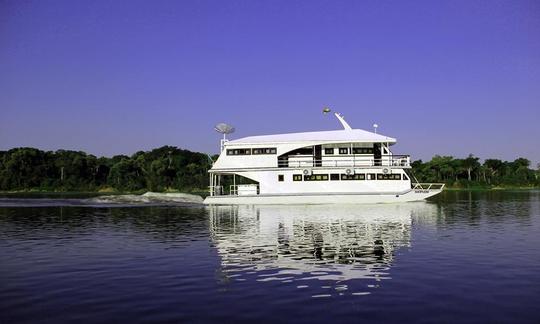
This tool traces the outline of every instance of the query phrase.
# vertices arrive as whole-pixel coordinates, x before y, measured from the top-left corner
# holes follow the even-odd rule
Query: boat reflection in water
[[[414,217],[436,214],[436,205],[426,202],[380,205],[317,205],[295,206],[210,206],[210,228],[212,239],[221,259],[221,268],[224,281],[267,281],[278,282],[309,290],[313,297],[329,297],[336,294],[349,294],[360,295],[369,294],[371,289],[379,287],[382,280],[390,279],[389,271],[398,250],[402,248],[409,248],[411,244],[411,224]]]

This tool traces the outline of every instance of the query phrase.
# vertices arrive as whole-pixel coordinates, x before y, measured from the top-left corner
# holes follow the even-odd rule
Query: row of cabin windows
[[[276,148],[244,148],[240,149],[227,149],[227,155],[259,155],[272,154],[276,154],[277,152]],[[338,153],[341,155],[348,155],[351,151],[353,155],[354,154],[373,154],[373,148],[352,148],[345,147],[347,148],[338,148]],[[334,148],[325,148],[325,155],[334,155]],[[308,153],[311,154],[311,151]]]
[[[277,152],[276,148],[256,148],[250,149],[252,148],[247,148],[245,149],[227,149],[227,155],[261,155],[272,154],[276,154]]]
[[[352,154],[373,154],[373,148],[352,148]],[[338,151],[340,155],[347,155],[351,151],[350,148],[338,148]],[[325,155],[334,155],[334,148],[325,148]]]
[[[293,175],[293,181],[311,181],[325,181],[330,180],[334,181],[343,180],[343,181],[350,180],[402,180],[402,174],[377,174],[371,173],[369,174],[321,174],[305,175],[297,174]],[[283,175],[278,175],[278,181],[284,181]],[[407,175],[403,174],[403,180],[409,180]]]

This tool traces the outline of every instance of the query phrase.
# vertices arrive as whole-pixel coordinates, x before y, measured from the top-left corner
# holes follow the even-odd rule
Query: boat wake
[[[128,207],[151,206],[197,206],[203,204],[203,198],[197,195],[181,193],[162,193],[148,192],[141,195],[128,194],[126,195],[111,195],[79,199],[81,198],[0,198],[0,207],[93,207]]]
[[[88,202],[99,204],[147,204],[154,205],[187,204],[203,204],[203,198],[197,195],[181,193],[162,193],[148,192],[142,195],[117,195],[103,196],[87,199]]]

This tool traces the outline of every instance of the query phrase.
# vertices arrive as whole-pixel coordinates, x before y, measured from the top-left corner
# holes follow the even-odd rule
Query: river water
[[[28,199],[0,198],[0,323],[38,322],[273,322],[317,323],[330,322],[450,322],[505,322],[540,323],[540,191],[501,192],[446,192],[427,202],[380,205],[243,206],[205,207],[197,204],[161,203],[102,203],[86,199]]]

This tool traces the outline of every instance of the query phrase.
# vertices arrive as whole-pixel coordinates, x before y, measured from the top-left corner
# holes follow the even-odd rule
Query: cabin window
[[[403,180],[409,180],[409,179],[406,174],[403,174]]]
[[[294,174],[296,175],[293,175],[293,181],[302,181],[302,175],[298,174]]]
[[[365,174],[351,174],[349,175],[345,174],[341,174],[341,180],[365,180]]]
[[[376,178],[376,174],[371,173],[367,175],[367,179],[370,180],[375,180]]]
[[[305,147],[307,148],[302,148],[295,150],[292,151],[288,153],[289,156],[294,155],[313,155],[313,147]]]
[[[278,174],[278,180],[279,182],[283,182],[284,180],[284,175],[280,174],[279,176]]]
[[[305,175],[304,177],[304,181],[327,181],[329,178],[328,174],[314,174],[312,175]]]
[[[247,148],[245,149],[227,149],[227,155],[251,155],[251,149]]]
[[[377,174],[377,180],[401,180],[401,174]]]
[[[330,174],[330,180],[335,181],[340,179],[340,175],[338,174]]]
[[[347,154],[349,153],[349,149],[347,148],[339,148],[339,154],[343,154],[341,155]]]
[[[325,155],[333,155],[334,153],[334,148],[325,148]]]
[[[276,148],[253,148],[252,150],[252,154],[255,155],[272,154],[276,154],[277,151]]]
[[[373,148],[353,148],[353,154],[373,154]]]

